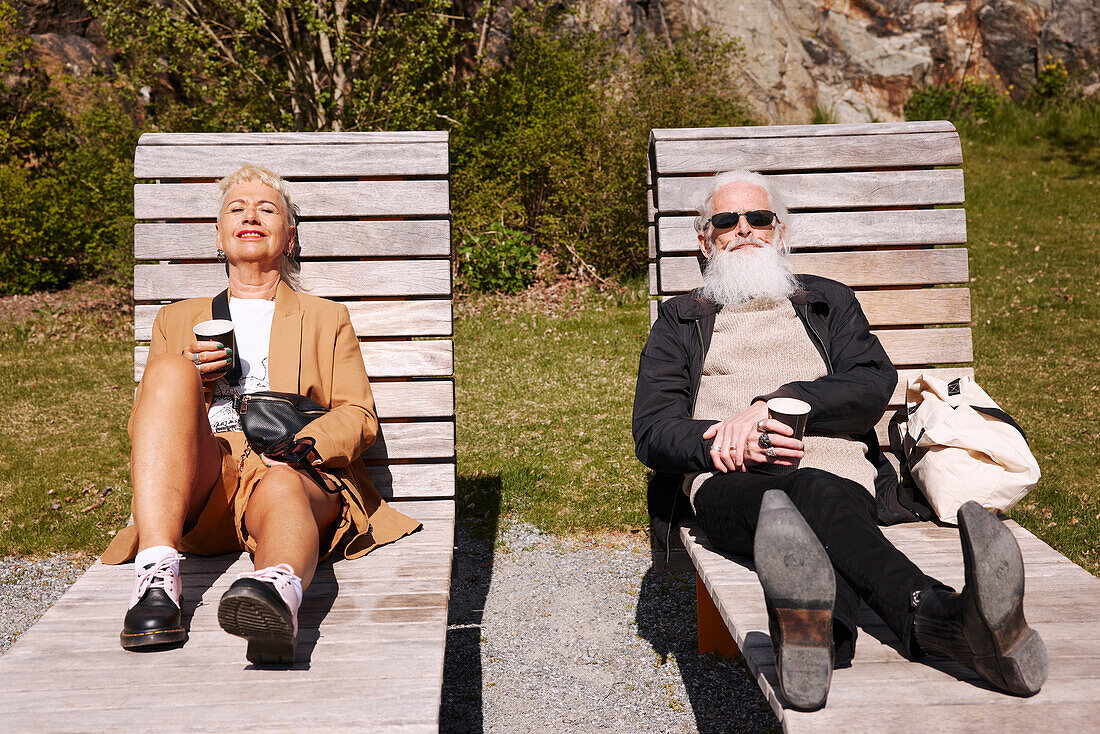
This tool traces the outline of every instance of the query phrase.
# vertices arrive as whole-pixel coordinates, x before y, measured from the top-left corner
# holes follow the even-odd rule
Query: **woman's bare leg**
[[[284,563],[288,564],[301,579],[303,588],[308,587],[316,568],[319,552],[319,539],[339,517],[341,506],[340,495],[326,493],[305,475],[287,466],[275,465],[268,469],[250,497],[244,518],[244,524],[250,535],[256,539],[255,568],[260,569]]]
[[[147,363],[132,423],[131,473],[133,490],[132,511],[139,538],[139,550],[158,545],[178,547],[185,527],[197,519],[220,473],[221,453],[210,427],[203,396],[202,384],[194,364],[181,355],[157,355]]]

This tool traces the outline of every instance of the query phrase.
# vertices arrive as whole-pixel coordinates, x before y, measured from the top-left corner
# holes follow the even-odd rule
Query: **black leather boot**
[[[174,599],[182,599],[180,576],[174,566],[183,558],[173,554],[154,566],[146,567],[136,581],[129,608],[124,619],[124,627],[120,635],[121,646],[127,650],[184,642],[188,636],[182,624],[181,606]]]
[[[217,617],[220,625],[229,634],[245,638],[247,642],[246,659],[253,664],[293,664],[295,660],[296,638],[298,627],[296,609],[290,608],[281,591],[291,594],[292,580],[297,579],[289,565],[279,565],[240,575],[220,599]]]
[[[968,502],[960,509],[958,516],[965,569],[966,584],[961,594],[934,587],[923,591],[915,611],[913,628],[916,641],[923,652],[948,657],[970,668],[1001,691],[1027,697],[1038,692],[1048,675],[1048,659],[1045,647],[1038,633],[1027,625],[1023,612],[1024,568],[1019,548],[1009,529],[976,502]]]
[[[754,562],[764,592],[779,682],[783,694],[792,709],[813,710],[825,705],[833,667],[833,607],[836,593],[835,578],[831,563],[821,543],[786,494],[778,490],[770,490],[763,495],[754,542]]]
[[[182,624],[181,609],[175,604],[164,590],[159,588],[149,588],[135,606],[128,610],[124,619],[124,627],[119,639],[123,648],[130,649],[185,641],[187,636]]]

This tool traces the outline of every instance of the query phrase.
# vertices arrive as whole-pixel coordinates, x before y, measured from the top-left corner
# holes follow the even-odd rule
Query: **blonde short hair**
[[[298,208],[293,202],[286,181],[271,170],[246,162],[238,169],[218,181],[221,196],[219,204],[219,213],[224,205],[229,189],[238,184],[258,180],[278,192],[283,200],[284,206],[283,210],[289,227],[296,227],[298,220]],[[280,269],[280,278],[295,291],[300,289],[300,264],[297,260],[301,252],[295,228],[291,243],[290,256],[284,257]]]

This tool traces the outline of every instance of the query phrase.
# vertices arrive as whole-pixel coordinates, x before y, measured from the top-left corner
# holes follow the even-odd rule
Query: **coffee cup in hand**
[[[194,334],[197,341],[216,342],[221,344],[223,348],[233,348],[233,359],[237,358],[234,337],[234,325],[232,321],[220,319],[202,321],[194,327]],[[215,371],[204,373],[204,377],[219,377],[228,372],[232,362]]]
[[[766,403],[770,419],[778,421],[790,427],[794,431],[793,436],[796,440],[801,440],[803,436],[811,406],[804,401],[792,398],[781,397],[770,399]]]

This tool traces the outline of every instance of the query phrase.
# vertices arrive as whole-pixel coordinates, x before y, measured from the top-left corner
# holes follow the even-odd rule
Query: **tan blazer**
[[[270,390],[303,395],[329,408],[330,412],[310,423],[309,431],[324,468],[344,468],[356,491],[344,495],[349,505],[336,530],[337,537],[348,537],[344,557],[355,558],[419,529],[421,524],[397,511],[384,502],[370,480],[366,466],[359,456],[375,441],[379,425],[359,345],[347,309],[343,304],[296,292],[281,282],[276,294],[269,349],[268,372]],[[181,352],[194,340],[193,326],[211,318],[211,298],[194,298],[164,306],[154,320],[149,356]],[[119,532],[102,558],[104,563],[112,562],[136,543],[136,532]],[[213,399],[213,384],[204,389],[208,409]]]

